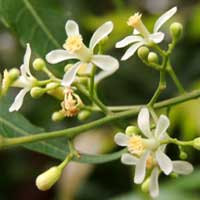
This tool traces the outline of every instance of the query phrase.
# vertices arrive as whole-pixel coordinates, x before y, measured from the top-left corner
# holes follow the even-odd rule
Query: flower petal
[[[113,74],[115,71],[101,71],[96,75],[95,76],[95,82],[96,84],[100,82],[100,81]]]
[[[146,173],[146,162],[149,155],[149,152],[148,151],[146,152],[141,156],[136,164],[135,173],[134,181],[137,185],[138,184],[142,183],[145,177]]]
[[[144,44],[146,43],[143,41],[140,42],[136,43],[132,45],[127,49],[125,53],[121,59],[122,60],[127,60],[129,58],[133,55],[134,55],[134,54],[137,50],[137,49],[143,45]]]
[[[18,111],[21,107],[23,103],[24,98],[26,94],[29,90],[28,88],[25,88],[21,90],[20,91],[15,98],[14,102],[12,104],[9,109],[9,112]]]
[[[142,40],[144,39],[140,36],[136,36],[130,35],[132,36],[128,36],[123,39],[120,41],[116,43],[115,47],[117,48],[121,48],[126,46],[132,43],[141,41]]]
[[[155,137],[159,138],[159,139],[163,137],[163,136],[167,130],[170,124],[170,122],[167,116],[163,115],[161,115],[158,120],[157,124],[156,125],[155,134],[154,132]]]
[[[46,55],[46,60],[51,64],[55,64],[61,62],[65,60],[74,59],[78,59],[76,58],[78,57],[73,54],[68,53],[66,50],[58,49],[59,50],[54,50],[50,52]]]
[[[119,64],[118,60],[111,56],[105,55],[94,55],[91,60],[91,62],[101,69],[105,71],[111,71],[113,73],[119,68]]]
[[[172,8],[159,17],[156,22],[154,26],[153,32],[157,32],[164,23],[168,20],[176,13],[177,9],[177,7],[174,7]]]
[[[133,32],[134,35],[137,35],[141,33],[136,29],[134,29]]]
[[[139,113],[137,122],[138,124],[138,126],[144,135],[149,138],[153,136],[152,135],[150,128],[150,123],[149,112],[147,108],[142,108]]]
[[[105,23],[98,28],[94,33],[90,41],[89,48],[93,50],[97,44],[109,34],[110,34],[113,29],[113,23],[110,21],[109,21]]]
[[[68,37],[71,36],[73,36],[80,35],[79,31],[79,27],[77,23],[73,20],[68,20],[66,23],[65,27],[66,33]]]
[[[81,62],[78,62],[76,63],[65,73],[63,78],[61,84],[62,85],[67,87],[70,86],[75,79],[76,78],[76,74],[78,71],[80,67]]]
[[[172,162],[170,158],[163,152],[159,149],[156,151],[156,159],[158,163],[158,164],[163,172],[167,175],[168,175],[172,172],[173,168]]]
[[[122,153],[121,161],[123,164],[130,165],[136,165],[136,164],[138,160],[138,158],[133,156],[134,155],[132,155],[128,153],[124,153],[123,155]]]
[[[159,195],[159,185],[158,181],[159,175],[159,169],[156,167],[155,167],[152,172],[150,178],[150,184],[149,189],[151,197],[155,198],[156,197]]]
[[[178,161],[172,161],[173,167],[173,172],[180,174],[187,175],[191,173],[192,173],[193,169],[194,169],[192,165],[193,164],[188,163],[190,162],[185,161],[181,161],[177,160]]]
[[[157,32],[149,35],[149,39],[153,41],[153,42],[158,44],[159,43],[163,41],[165,34],[161,32]]]
[[[123,133],[117,133],[114,137],[114,139],[115,143],[119,145],[120,146],[127,146],[129,138],[128,136]]]
[[[26,51],[24,57],[24,62],[23,63],[25,72],[29,75],[31,75],[29,65],[31,54],[31,50],[30,45],[31,44],[27,43]]]

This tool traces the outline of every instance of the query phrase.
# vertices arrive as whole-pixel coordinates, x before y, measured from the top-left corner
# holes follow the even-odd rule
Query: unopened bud
[[[91,114],[91,112],[87,110],[84,110],[80,111],[78,115],[78,119],[81,121],[85,120],[89,118]]]
[[[188,156],[186,152],[182,151],[181,151],[179,155],[180,159],[184,160],[187,159]]]
[[[137,53],[139,57],[140,58],[146,60],[149,53],[149,49],[146,47],[140,47],[137,52]]]
[[[64,72],[66,72],[74,65],[72,64],[67,64],[64,68]]]
[[[52,121],[60,121],[65,118],[65,116],[63,112],[64,111],[57,111],[53,113],[52,116]]]
[[[198,150],[200,150],[200,137],[199,137],[195,139],[194,139],[193,143],[193,147]]]
[[[33,63],[33,67],[36,71],[40,71],[44,69],[46,66],[46,64],[44,60],[40,58],[36,58],[38,59],[35,59]]]
[[[128,126],[125,131],[126,135],[130,136],[135,135],[137,135],[139,133],[139,129],[137,127],[133,126]]]
[[[159,61],[158,56],[155,52],[150,52],[148,55],[148,62],[151,63],[158,63],[158,59]]]
[[[49,90],[54,89],[59,86],[59,83],[51,82],[52,83],[48,83],[46,86],[46,90],[47,89]]]
[[[149,192],[149,188],[150,178],[147,178],[143,183],[141,187],[141,190],[146,193]]]
[[[45,92],[46,91],[42,88],[38,87],[34,87],[32,88],[30,93],[33,98],[38,98],[42,96]]]
[[[53,167],[49,169],[48,170],[37,177],[36,181],[36,185],[39,190],[44,191],[48,190],[57,182],[61,175],[62,171],[59,167]]]
[[[19,76],[20,75],[20,71],[16,68],[11,69],[8,73],[9,73],[9,76],[12,82],[16,80]]]
[[[171,24],[170,28],[170,32],[172,36],[173,37],[178,40],[179,39],[181,38],[183,30],[183,28],[182,24],[178,23],[179,22],[175,22]]]

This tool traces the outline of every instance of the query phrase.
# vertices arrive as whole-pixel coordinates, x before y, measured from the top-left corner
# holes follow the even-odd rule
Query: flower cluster
[[[143,183],[145,179],[146,175],[146,170],[151,172],[149,184],[149,192],[152,197],[157,197],[159,194],[158,177],[161,171],[166,175],[168,175],[173,172],[179,174],[183,174],[185,175],[191,173],[193,169],[192,165],[188,162],[179,160],[173,161],[167,156],[165,152],[166,146],[165,142],[169,137],[166,132],[170,124],[169,120],[166,115],[161,115],[158,120],[156,124],[156,128],[151,131],[150,124],[150,119],[149,112],[147,108],[142,108],[138,116],[138,127],[143,135],[144,137],[140,135],[133,134],[129,136],[123,133],[117,133],[114,138],[116,143],[120,146],[127,147],[128,153],[124,153],[121,158],[122,163],[129,165],[135,165],[135,170],[134,183],[139,184]]]

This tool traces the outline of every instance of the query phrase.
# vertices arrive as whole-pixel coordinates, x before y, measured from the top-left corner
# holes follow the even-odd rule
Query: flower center
[[[154,164],[154,160],[153,156],[149,155],[146,162],[146,167],[147,169],[151,169],[152,168]]]
[[[134,28],[141,33],[144,37],[148,37],[149,35],[149,33],[146,27],[143,23],[141,19],[142,15],[138,13],[134,14],[133,16],[129,17],[128,21],[127,22],[128,26],[130,26]]]
[[[142,153],[144,149],[144,146],[143,141],[141,137],[142,136],[133,136],[129,139],[128,143],[127,148],[128,146],[128,151],[133,154],[139,155],[139,157]]]
[[[68,37],[64,45],[63,46],[65,49],[72,53],[76,52],[76,51],[80,50],[83,45],[82,39],[83,38],[79,35],[75,36],[72,36]]]

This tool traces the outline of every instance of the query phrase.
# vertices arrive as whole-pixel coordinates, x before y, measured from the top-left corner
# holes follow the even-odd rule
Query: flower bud
[[[36,58],[38,59],[35,59],[33,63],[33,67],[36,71],[40,71],[44,69],[46,66],[46,64],[44,60],[40,58]]]
[[[150,178],[147,178],[143,183],[141,186],[141,190],[146,193],[149,192],[149,188]]]
[[[61,111],[57,111],[52,114],[52,121],[56,121],[54,122],[59,121],[60,121],[65,118],[65,116],[62,110]]]
[[[57,182],[61,175],[62,171],[59,167],[52,167],[45,172],[38,176],[36,180],[36,185],[39,190],[44,191],[48,190]]]
[[[180,159],[184,160],[187,159],[188,156],[186,152],[182,151],[181,151],[179,155]]]
[[[193,147],[198,150],[200,150],[200,137],[199,137],[195,139],[194,139],[193,143]]]
[[[142,59],[146,60],[149,53],[149,49],[146,47],[140,47],[137,52],[138,55],[140,59]]]
[[[64,72],[66,72],[74,65],[72,64],[67,64],[64,68]]]
[[[171,24],[170,27],[170,32],[173,38],[177,39],[177,40],[181,38],[183,30],[183,28],[182,24],[178,23],[179,22],[175,22]]]
[[[84,110],[80,111],[78,115],[78,119],[81,121],[85,120],[89,118],[91,114],[91,112],[87,110]]]
[[[46,86],[46,90],[47,89],[49,90],[54,89],[59,86],[59,83],[51,82],[52,83],[48,83]]]
[[[9,73],[9,76],[12,82],[16,80],[19,76],[20,75],[20,71],[16,68],[11,69],[8,73]]]
[[[158,59],[159,61],[158,56],[155,52],[150,52],[148,55],[148,62],[151,63],[158,63]]]
[[[131,136],[139,133],[139,129],[137,127],[133,126],[128,126],[125,131],[126,135]]]
[[[46,91],[42,88],[38,87],[34,87],[32,88],[30,93],[33,98],[38,98],[42,96],[45,92]]]

